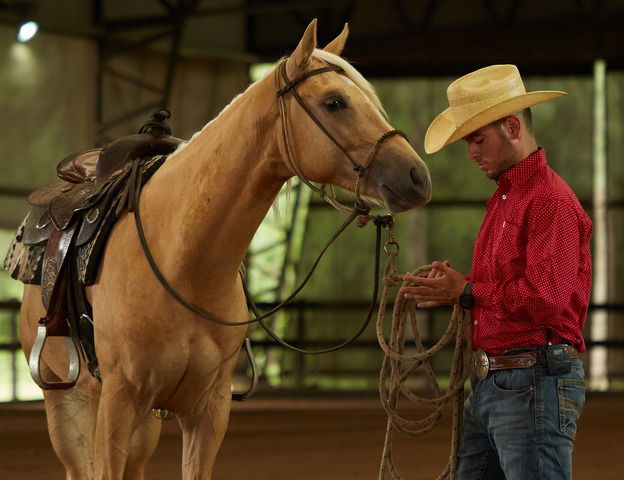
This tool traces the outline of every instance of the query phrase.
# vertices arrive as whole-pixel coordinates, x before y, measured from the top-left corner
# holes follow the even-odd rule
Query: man
[[[495,65],[475,71],[453,82],[446,90],[450,106],[431,123],[425,138],[425,151],[432,153],[459,139],[466,141],[469,157],[487,177],[497,182],[498,188],[487,203],[486,215],[475,243],[471,274],[466,277],[445,262],[434,262],[432,273],[426,278],[407,276],[408,286],[402,288],[405,297],[414,299],[420,307],[458,304],[471,311],[472,339],[476,365],[471,394],[465,404],[463,432],[459,451],[458,478],[472,480],[487,479],[572,479],[572,454],[577,419],[584,403],[585,389],[583,367],[577,353],[585,350],[581,332],[589,303],[591,280],[590,240],[592,225],[571,189],[547,164],[545,151],[537,145],[532,129],[530,106],[560,97],[564,92],[526,92],[517,68],[512,65]]]

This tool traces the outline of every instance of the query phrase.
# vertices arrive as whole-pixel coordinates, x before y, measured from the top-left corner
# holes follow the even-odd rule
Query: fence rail
[[[288,316],[285,340],[299,348],[320,349],[340,343],[345,338],[310,339],[306,337],[308,323],[318,321],[319,313],[364,314],[370,306],[364,302],[303,302],[290,303],[283,309]],[[11,393],[7,399],[13,401],[18,400],[17,389],[19,371],[17,363],[23,361],[18,336],[18,322],[20,302],[14,301],[0,302],[0,327],[4,333],[4,341],[0,342],[0,356],[4,351],[10,355],[11,359],[0,366],[6,370],[0,373],[0,380]],[[308,371],[303,356],[291,352],[283,353],[292,357],[281,374],[291,377],[283,383],[290,389],[300,389],[306,387],[306,376],[311,375],[317,377],[322,374],[326,379],[348,377],[349,375],[370,378],[376,378],[379,369],[354,368],[344,369],[329,367],[321,371]],[[283,352],[283,348],[264,335],[260,328],[252,330],[253,349],[265,359],[272,357],[272,353]],[[381,351],[375,339],[363,338],[354,343],[349,349],[362,356],[362,349],[369,355],[377,354],[381,359]],[[618,351],[624,351],[624,339],[611,339],[597,342],[587,337],[586,344],[588,351],[596,347],[604,347]],[[440,322],[435,317],[442,312],[450,312],[449,308],[442,307],[422,311],[422,319],[428,327],[427,331],[434,331],[433,325]],[[590,305],[590,312],[602,310],[611,313],[624,313],[624,304],[609,303],[611,304]],[[432,346],[437,339],[431,335],[423,339],[424,346]],[[265,311],[274,307],[276,303],[259,303],[258,307]],[[320,320],[324,322],[331,320],[331,314]],[[624,315],[617,320],[624,321]],[[389,303],[388,312],[393,307]],[[1,315],[4,311],[9,315]],[[335,390],[342,390],[336,386]],[[265,360],[264,365],[269,365]]]

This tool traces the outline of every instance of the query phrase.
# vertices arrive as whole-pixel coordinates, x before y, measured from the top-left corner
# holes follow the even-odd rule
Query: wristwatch
[[[468,282],[459,298],[459,303],[462,308],[469,310],[473,308],[475,303],[472,293],[473,282]]]

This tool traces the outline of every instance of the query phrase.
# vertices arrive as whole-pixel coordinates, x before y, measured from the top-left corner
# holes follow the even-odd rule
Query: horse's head
[[[347,62],[339,56],[349,35],[346,24],[342,33],[322,50],[316,49],[316,19],[308,27],[295,51],[276,68],[275,76],[281,104],[281,114],[287,135],[280,135],[280,149],[290,171],[315,182],[333,184],[351,191],[355,191],[358,178],[361,174],[359,190],[361,194],[384,204],[389,211],[398,212],[426,204],[431,199],[431,184],[428,168],[403,136],[395,134],[371,85]]]

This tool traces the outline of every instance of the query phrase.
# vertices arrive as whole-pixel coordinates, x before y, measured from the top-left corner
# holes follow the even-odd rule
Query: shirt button
[[[503,201],[504,199],[505,201],[507,197],[504,193],[502,196]]]
[[[474,320],[473,324],[476,325],[478,324],[478,321],[476,320]]]

